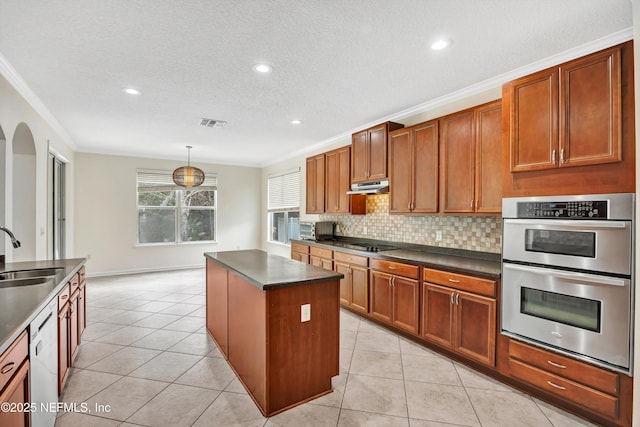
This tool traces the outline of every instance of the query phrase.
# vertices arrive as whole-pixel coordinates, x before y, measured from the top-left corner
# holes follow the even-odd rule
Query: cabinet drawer
[[[313,247],[310,247],[310,251],[311,255],[327,259],[332,259],[332,250],[318,247],[311,246]]]
[[[511,376],[525,381],[554,395],[573,402],[579,405],[617,420],[619,412],[619,398],[610,395],[564,378],[527,364],[515,359],[509,358],[509,368]]]
[[[70,286],[68,283],[64,288],[58,295],[58,311],[62,310],[64,306],[70,299],[71,292],[70,291]]]
[[[292,243],[291,246],[291,251],[303,253],[308,254],[309,252],[309,247],[310,246],[297,243]]]
[[[492,297],[496,297],[496,282],[491,280],[483,279],[466,275],[425,268],[423,270],[423,280],[427,282],[438,284],[478,294]]]
[[[373,269],[390,273],[401,276],[417,279],[419,279],[419,271],[420,267],[406,264],[372,258],[370,261],[370,267]]]
[[[337,261],[349,264],[356,265],[364,266],[364,267],[368,266],[368,258],[363,256],[355,255],[347,253],[335,251],[333,256],[335,261]]]
[[[531,365],[552,373],[569,379],[610,394],[618,395],[620,391],[619,380],[619,374],[599,368],[595,366],[536,347],[519,342],[511,339],[509,345],[509,354],[510,358],[517,359]]]
[[[0,357],[0,390],[1,392],[9,381],[18,370],[23,361],[28,357],[28,336],[27,331],[24,331],[4,353]]]
[[[70,293],[73,294],[79,287],[80,282],[79,281],[79,275],[77,274],[75,274],[69,282],[68,282],[70,286]]]

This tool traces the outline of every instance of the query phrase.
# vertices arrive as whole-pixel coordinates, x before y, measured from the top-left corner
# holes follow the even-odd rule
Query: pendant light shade
[[[176,185],[183,187],[195,187],[199,186],[204,182],[205,176],[204,172],[199,168],[190,166],[190,152],[191,146],[185,146],[188,150],[188,162],[187,166],[178,167],[173,173],[173,180]]]

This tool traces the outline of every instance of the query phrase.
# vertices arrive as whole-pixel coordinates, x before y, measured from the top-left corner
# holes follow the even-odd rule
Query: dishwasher
[[[52,404],[58,402],[57,388],[58,382],[58,371],[57,350],[58,342],[57,319],[57,297],[51,302],[39,313],[30,325],[30,343],[29,347],[30,361],[30,389],[31,401],[34,405],[34,409],[31,415],[31,427],[53,427],[56,419],[56,411],[47,409],[56,406]]]

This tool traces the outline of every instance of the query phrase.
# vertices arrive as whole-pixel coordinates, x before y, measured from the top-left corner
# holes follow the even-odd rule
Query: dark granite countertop
[[[292,240],[298,243],[348,252],[373,258],[378,258],[409,262],[431,268],[464,274],[477,275],[493,278],[501,278],[501,254],[448,248],[447,248],[365,239],[341,237],[335,239],[322,241]],[[382,248],[391,247],[391,249],[372,252],[366,250],[366,246]]]
[[[9,346],[29,325],[40,311],[51,302],[87,260],[83,258],[65,260],[22,262],[0,264],[0,273],[9,271],[54,268],[60,268],[60,272],[45,283],[33,285],[8,287],[4,288],[0,287],[0,354],[6,350]]]
[[[205,253],[204,255],[222,266],[235,272],[262,290],[268,290],[292,286],[304,285],[311,283],[343,278],[342,274],[329,271],[292,260],[288,258],[257,250],[239,250],[237,251],[213,252]]]

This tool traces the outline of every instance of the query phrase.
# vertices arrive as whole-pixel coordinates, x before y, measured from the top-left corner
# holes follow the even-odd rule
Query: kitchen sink
[[[25,286],[38,285],[43,284],[51,280],[51,277],[34,277],[32,278],[8,279],[0,280],[0,288],[7,288],[12,287]]]
[[[44,268],[40,269],[22,270],[11,271],[7,271],[0,273],[0,282],[10,280],[32,278],[46,278],[54,276],[60,272],[63,268]]]

